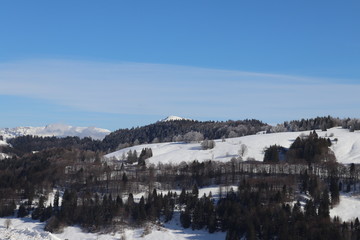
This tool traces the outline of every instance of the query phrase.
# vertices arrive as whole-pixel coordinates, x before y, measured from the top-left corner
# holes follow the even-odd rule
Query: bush
[[[44,229],[46,231],[48,231],[52,233],[60,233],[62,229],[62,225],[60,221],[57,216],[52,216],[47,222]]]

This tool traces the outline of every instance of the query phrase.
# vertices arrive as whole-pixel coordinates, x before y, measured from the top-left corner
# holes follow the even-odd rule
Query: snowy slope
[[[340,203],[332,209],[330,211],[330,215],[331,217],[338,216],[343,220],[341,221],[351,221],[355,219],[356,217],[360,218],[360,196],[341,195],[340,198]]]
[[[188,162],[196,160],[200,161],[213,160],[225,162],[231,160],[232,157],[239,157],[238,153],[241,144],[247,145],[247,151],[242,159],[253,158],[262,162],[264,155],[264,149],[275,144],[285,147],[289,147],[296,138],[302,134],[308,135],[310,131],[303,132],[290,132],[266,134],[260,134],[228,139],[224,143],[220,140],[216,140],[216,145],[214,149],[206,150],[201,149],[200,143],[161,143],[140,145],[120,150],[106,155],[108,159],[114,158],[121,161],[122,156],[130,150],[136,150],[139,154],[143,148],[151,148],[154,156],[148,159],[148,163],[158,164],[159,163],[169,163],[178,164],[183,161]],[[318,135],[322,137],[329,137],[331,140],[338,139],[337,143],[334,141],[331,147],[340,163],[360,163],[360,131],[353,132],[337,127],[324,132],[317,131]]]
[[[86,233],[81,231],[80,227],[66,227],[62,234],[52,234],[43,230],[45,223],[42,223],[28,219],[7,218],[0,218],[0,239],[19,240],[63,240],[67,239],[70,240],[116,240],[120,239],[135,240],[157,240],[161,239],[172,240],[187,240],[191,239],[206,240],[210,240],[225,239],[225,233],[221,232],[210,234],[205,230],[197,230],[193,231],[190,229],[183,229],[178,221],[179,215],[174,217],[178,220],[174,220],[164,226],[150,225],[145,233],[144,228],[132,229],[126,229],[122,232],[119,232],[106,234]],[[5,227],[5,219],[11,219],[11,224],[8,230]]]
[[[5,218],[0,218],[0,239],[23,240],[57,240],[62,239],[55,236],[50,233],[43,230],[46,223],[40,223],[39,221],[35,221],[30,219]],[[9,227],[10,228],[6,228],[5,219],[10,219],[11,223]]]
[[[6,139],[26,135],[41,136],[45,137],[48,136],[64,137],[69,136],[77,136],[81,138],[86,137],[91,137],[94,139],[102,139],[111,132],[106,129],[97,128],[93,127],[75,127],[67,125],[61,124],[52,124],[44,127],[26,127],[8,128],[0,129],[0,134]]]

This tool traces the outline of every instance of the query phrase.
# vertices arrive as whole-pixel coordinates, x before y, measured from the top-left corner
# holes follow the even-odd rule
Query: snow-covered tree
[[[187,133],[184,136],[184,141],[187,142],[199,142],[203,140],[204,138],[203,134],[199,132],[191,131]]]
[[[205,139],[201,144],[201,146],[203,150],[212,149],[215,147],[215,142],[216,141],[212,140]]]
[[[239,157],[242,159],[247,152],[248,151],[248,147],[244,144],[241,144],[239,149],[238,152]]]

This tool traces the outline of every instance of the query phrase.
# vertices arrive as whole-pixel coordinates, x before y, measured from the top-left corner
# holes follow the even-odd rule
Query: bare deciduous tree
[[[191,131],[187,133],[184,136],[184,141],[187,142],[199,142],[203,140],[204,138],[203,134],[199,132]]]
[[[4,225],[5,223],[5,226],[8,230],[11,225],[11,219],[6,219]]]
[[[216,141],[212,140],[205,139],[201,144],[201,146],[203,150],[212,149],[215,147],[215,142]]]
[[[240,147],[240,149],[238,151],[239,158],[242,159],[247,152],[248,150],[247,146],[245,144],[241,144]]]

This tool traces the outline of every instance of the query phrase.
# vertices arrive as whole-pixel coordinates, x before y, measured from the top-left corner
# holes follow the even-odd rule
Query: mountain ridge
[[[63,124],[55,123],[57,124],[50,124],[46,126],[42,127],[34,127],[28,126],[24,127],[6,128],[0,129],[0,136],[3,136],[4,140],[16,137],[30,135],[34,136],[47,137],[53,137],[51,136],[59,137],[76,136],[82,138],[86,137],[90,137],[97,140],[102,140],[106,135],[110,134],[110,130],[100,128],[92,127],[80,127]]]
[[[173,115],[171,115],[167,117],[158,121],[158,122],[162,122],[177,121],[183,121],[181,120],[190,121],[194,121],[191,119],[185,118]]]

